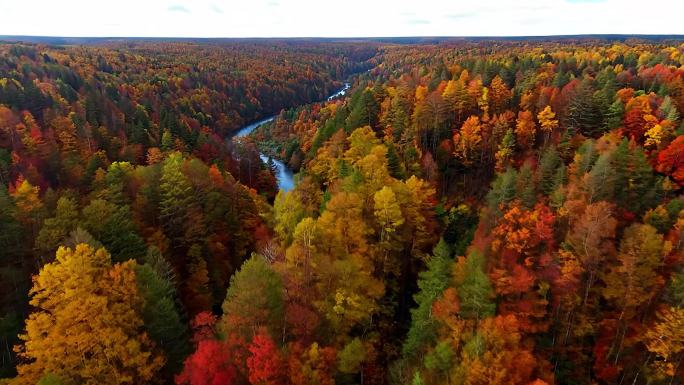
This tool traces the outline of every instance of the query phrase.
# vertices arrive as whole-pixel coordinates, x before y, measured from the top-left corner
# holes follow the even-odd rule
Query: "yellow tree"
[[[659,234],[655,228],[647,224],[633,224],[625,229],[617,258],[619,264],[611,269],[604,278],[606,285],[604,296],[610,301],[614,301],[617,308],[622,308],[623,316],[629,318],[635,316],[648,303],[652,301],[658,290],[663,284],[662,279],[658,273],[658,269],[663,265],[665,256],[670,252],[671,246],[669,242],[663,240],[663,235]]]
[[[528,111],[520,111],[518,115],[515,132],[517,139],[517,143],[524,149],[530,149],[534,144],[536,132],[536,128],[532,112]]]
[[[374,196],[375,209],[374,214],[381,228],[382,234],[381,238],[385,238],[396,231],[398,227],[404,223],[404,219],[402,215],[401,209],[397,201],[395,194],[391,188],[385,185],[381,190],[377,191]]]
[[[479,148],[482,141],[480,119],[476,116],[470,116],[464,123],[459,132],[455,133],[453,137],[455,150],[454,151],[454,155],[460,159],[465,165],[470,165],[476,156],[480,153]]]
[[[140,316],[144,301],[138,292],[133,261],[112,266],[110,256],[104,248],[97,250],[86,244],[78,244],[75,249],[60,247],[57,252],[55,262],[45,265],[34,279],[30,304],[36,308],[26,321],[26,333],[19,336],[25,343],[15,349],[25,361],[17,367],[18,373],[16,384],[36,384],[44,375],[51,374],[70,384],[144,384],[152,381],[164,364],[165,358],[157,352],[144,330],[144,325]]]
[[[400,205],[394,192],[391,187],[385,186],[374,194],[374,214],[380,229],[380,246],[384,251],[383,266],[388,264],[390,251],[395,250],[401,250],[402,245],[397,236],[397,232],[400,226],[405,222]],[[386,265],[383,270],[387,270]]]
[[[681,365],[684,358],[684,309],[677,307],[670,307],[665,309],[658,314],[658,322],[650,329],[645,333],[647,350],[655,355],[655,359],[651,365],[654,370],[654,376],[659,379],[666,378],[673,380],[678,376],[682,375],[682,370]]]
[[[297,190],[288,192],[280,190],[276,196],[274,203],[274,210],[275,224],[274,229],[285,247],[292,243],[293,233],[297,224],[304,217],[305,212],[301,198]]]
[[[39,218],[43,207],[39,194],[39,188],[33,185],[22,177],[21,176],[11,194],[14,199],[17,209],[16,215],[18,220],[28,225],[33,225],[39,222]]]
[[[506,107],[511,99],[512,93],[507,86],[501,77],[498,75],[492,79],[490,86],[490,98],[491,102],[490,102],[493,113],[499,113],[503,111]]]
[[[315,303],[319,310],[331,323],[338,335],[344,335],[354,326],[367,319],[378,309],[377,301],[384,293],[384,286],[381,280],[376,279],[373,274],[374,266],[380,266],[381,262],[371,260],[367,236],[370,232],[363,216],[364,202],[359,194],[342,192],[334,194],[327,204],[326,209],[317,221],[317,227],[324,246],[323,254],[315,267],[318,291],[326,296]]]
[[[550,106],[546,106],[543,110],[538,113],[537,118],[539,122],[541,130],[544,134],[544,146],[547,143],[550,135],[558,126],[558,121],[559,120],[555,119],[556,115],[552,110]]]

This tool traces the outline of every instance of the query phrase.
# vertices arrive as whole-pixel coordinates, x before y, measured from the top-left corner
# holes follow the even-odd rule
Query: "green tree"
[[[160,205],[160,218],[167,233],[171,238],[182,242],[184,241],[185,229],[188,224],[188,212],[193,207],[195,202],[194,198],[195,194],[192,187],[191,183],[182,171],[183,159],[182,153],[175,152],[168,155],[163,163],[160,184],[160,192],[161,196]]]
[[[260,327],[267,327],[271,336],[278,336],[282,335],[284,311],[283,294],[283,286],[280,277],[261,255],[253,254],[232,277],[223,306],[223,315],[221,319],[221,327],[226,334],[235,333],[246,338],[254,337]]]
[[[338,354],[338,367],[340,372],[350,374],[359,372],[361,368],[361,365],[365,359],[366,352],[362,342],[359,338],[354,338],[353,340],[346,344],[342,350]]]
[[[463,273],[457,275],[463,277],[462,282],[458,282],[458,293],[460,301],[460,315],[465,318],[480,320],[495,315],[496,306],[494,299],[494,291],[490,280],[484,270],[484,258],[480,252],[472,251],[465,260],[465,266],[463,266]]]
[[[404,356],[414,356],[420,354],[424,347],[435,341],[437,327],[436,322],[432,317],[432,308],[433,304],[441,295],[444,290],[450,285],[451,279],[451,270],[453,263],[449,246],[442,238],[435,247],[432,256],[427,263],[427,270],[419,273],[418,284],[419,291],[414,295],[414,299],[417,305],[411,312],[412,318],[410,327],[402,349]]]
[[[41,250],[47,252],[54,252],[71,231],[75,229],[78,223],[79,217],[79,212],[77,204],[73,198],[67,197],[60,197],[57,203],[54,217],[46,219],[36,239],[36,246]]]
[[[143,241],[137,233],[135,225],[131,217],[130,209],[127,204],[119,206],[101,199],[95,199],[87,206],[82,210],[82,221],[80,225],[105,246],[111,253],[114,260],[118,262],[133,259],[141,258],[145,252],[145,246]]]
[[[189,347],[187,329],[177,305],[177,300],[175,296],[175,289],[172,282],[162,277],[155,268],[147,264],[135,266],[136,277],[138,289],[145,302],[142,312],[143,321],[151,339],[166,353],[167,359],[166,367],[169,375],[177,373],[182,368],[183,360],[189,352]]]
[[[555,147],[547,147],[544,151],[537,170],[537,178],[540,191],[546,195],[548,195],[553,191],[554,183],[554,177],[557,171],[558,167],[564,167],[561,159]]]

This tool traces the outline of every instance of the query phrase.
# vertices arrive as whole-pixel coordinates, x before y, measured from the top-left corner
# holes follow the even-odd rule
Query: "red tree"
[[[656,169],[657,171],[671,176],[680,186],[684,186],[684,135],[680,135],[667,147],[658,154]]]
[[[220,341],[210,339],[199,342],[197,349],[193,354],[186,359],[184,366],[183,372],[175,378],[176,384],[181,385],[230,385],[235,383],[236,371],[232,365],[230,360],[228,347]]]
[[[261,330],[253,339],[251,343],[248,347],[251,356],[247,358],[247,365],[249,372],[249,380],[252,385],[277,385],[284,382],[284,363],[277,346],[265,330]]]

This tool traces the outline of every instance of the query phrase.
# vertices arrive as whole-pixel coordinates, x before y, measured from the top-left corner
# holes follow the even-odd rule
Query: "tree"
[[[143,241],[138,234],[134,223],[132,219],[129,206],[125,204],[118,205],[102,199],[94,199],[82,210],[81,221],[80,225],[105,246],[112,255],[113,259],[118,262],[124,261],[133,258],[142,257],[145,253],[145,247]]]
[[[455,356],[455,353],[449,341],[440,341],[425,357],[424,361],[425,367],[429,370],[438,372],[445,375],[448,384],[449,376],[449,371],[453,365],[453,360]]]
[[[625,231],[622,239],[617,257],[619,265],[613,267],[605,277],[606,287],[604,294],[605,298],[614,302],[617,308],[621,309],[627,320],[636,315],[635,312],[643,311],[642,307],[651,301],[662,284],[662,279],[658,273],[658,269],[662,266],[665,255],[669,253],[670,245],[663,241],[663,236],[652,226],[645,224],[632,224]]]
[[[261,256],[253,254],[231,278],[230,284],[223,305],[223,315],[221,319],[221,329],[228,334],[235,333],[247,339],[251,339],[258,331],[260,327],[266,327],[272,336],[282,334],[283,316],[283,290],[281,278]]]
[[[659,152],[657,159],[656,170],[672,177],[680,186],[684,186],[684,156],[681,155],[684,154],[684,135],[680,135],[666,147],[666,148]]]
[[[455,149],[454,155],[460,159],[465,165],[470,165],[475,159],[475,157],[479,156],[480,144],[482,141],[480,119],[476,116],[470,116],[464,123],[460,130],[454,134],[453,138]]]
[[[505,134],[501,142],[495,155],[496,163],[495,167],[496,171],[501,172],[505,170],[509,167],[509,161],[513,156],[515,152],[516,141],[512,129],[508,129]]]
[[[46,252],[53,252],[62,242],[66,238],[70,232],[76,228],[79,218],[78,207],[74,199],[69,197],[61,197],[58,201],[54,217],[46,219],[36,239],[36,244],[38,248]]]
[[[162,276],[148,263],[135,266],[136,278],[139,291],[145,302],[142,313],[145,327],[153,341],[167,354],[167,366],[169,373],[176,373],[182,368],[182,364],[189,350],[187,328],[177,307],[177,300],[172,281]]]
[[[237,372],[232,364],[229,350],[225,343],[212,339],[208,339],[200,341],[195,352],[185,360],[184,369],[182,373],[175,377],[175,382],[179,385],[231,385],[236,384]]]
[[[297,224],[304,218],[305,214],[303,203],[296,191],[287,192],[280,190],[276,196],[274,204],[275,230],[285,247],[292,243],[293,232]]]
[[[539,122],[541,130],[544,134],[544,142],[545,146],[548,141],[550,135],[558,126],[558,120],[555,119],[556,115],[552,110],[550,106],[546,106],[543,110],[538,113],[537,118]]]
[[[31,293],[31,303],[36,309],[29,317],[26,324],[26,333],[19,337],[25,342],[18,350],[19,355],[28,361],[17,368],[20,384],[34,384],[46,373],[56,374],[66,382],[73,383],[125,384],[134,383],[145,383],[151,381],[164,364],[164,357],[155,351],[154,344],[145,333],[143,321],[140,316],[144,302],[137,289],[133,262],[111,265],[110,257],[105,249],[95,250],[86,244],[78,244],[75,250],[64,248],[58,248],[55,262],[45,265],[36,278]]]
[[[494,301],[494,291],[488,276],[484,270],[484,259],[481,253],[476,251],[472,251],[467,258],[459,260],[456,270],[458,290],[458,294],[460,301],[460,315],[465,318],[478,320],[493,316],[496,309],[496,305]]]
[[[619,128],[623,121],[624,109],[624,105],[620,99],[616,97],[616,99],[610,106],[607,111],[604,122],[604,130],[608,131]]]
[[[653,369],[655,379],[662,379],[669,378],[671,385],[677,376],[681,379],[682,371],[682,360],[684,360],[684,309],[677,307],[669,307],[662,310],[658,313],[658,321],[645,333],[646,345],[649,352],[655,354],[655,358],[650,365]]]
[[[571,227],[566,235],[566,244],[569,250],[576,255],[581,265],[589,274],[586,281],[583,296],[583,303],[587,302],[590,291],[593,286],[605,260],[613,253],[612,241],[615,236],[617,222],[613,216],[613,208],[610,203],[603,201],[588,205],[571,218]],[[574,202],[568,201],[565,207],[570,207]]]
[[[602,104],[594,94],[594,89],[589,79],[583,79],[575,88],[568,104],[566,112],[564,116],[564,126],[578,133],[591,137],[595,137],[602,132],[603,124],[603,115],[601,109]]]
[[[544,151],[537,170],[539,189],[545,196],[551,194],[554,188],[554,181],[556,173],[559,167],[565,167],[555,147],[547,147]]]
[[[527,111],[523,110],[518,113],[518,115],[515,132],[516,136],[516,142],[524,149],[530,149],[534,144],[536,133],[536,126],[533,119],[533,115],[531,111]]]
[[[180,169],[183,163],[182,153],[176,152],[168,155],[163,164],[160,188],[161,195],[160,206],[160,217],[165,229],[171,238],[182,241],[184,240],[184,230],[186,225],[190,223],[187,216],[189,209],[193,207],[195,196],[190,182]]]
[[[16,255],[20,253],[20,248],[18,247],[22,238],[22,229],[21,225],[16,218],[16,207],[5,186],[0,184],[0,247],[5,251],[5,255],[8,259],[11,255]]]
[[[315,342],[307,347],[295,343],[290,349],[290,358],[288,363],[289,371],[288,377],[293,385],[307,385],[311,384],[324,385],[334,385],[333,373],[335,366],[336,351],[330,347],[321,347]]]
[[[252,340],[248,348],[251,356],[247,358],[246,362],[249,373],[249,380],[252,385],[277,385],[282,384],[285,380],[285,366],[279,350],[271,338],[263,328]]]
[[[436,334],[436,325],[432,313],[433,304],[442,293],[449,286],[451,279],[451,268],[453,264],[449,247],[442,238],[434,248],[432,257],[427,261],[427,270],[419,273],[418,284],[419,291],[414,295],[414,299],[417,305],[411,312],[412,320],[407,336],[402,349],[404,356],[413,356],[418,354],[422,351],[423,347],[434,341]]]
[[[358,338],[354,338],[353,340],[346,344],[344,348],[338,353],[338,367],[340,372],[350,374],[357,373],[362,369],[361,366],[366,357],[366,352],[362,341]]]
[[[34,186],[21,176],[12,192],[10,189],[10,193],[14,199],[16,210],[17,219],[25,224],[32,225],[38,221],[42,212],[43,204],[40,199],[38,186]]]
[[[194,315],[207,310],[212,306],[212,298],[209,286],[209,273],[206,260],[202,254],[202,247],[198,244],[192,244],[188,251],[188,276],[184,283],[186,288],[185,293],[185,303],[190,314]]]
[[[397,231],[397,228],[403,224],[404,220],[401,209],[397,201],[397,199],[392,189],[387,186],[385,186],[374,194],[374,213],[379,225],[381,229],[381,242],[390,242],[390,236]]]
[[[490,103],[492,113],[500,113],[507,107],[512,95],[512,94],[503,80],[498,74],[492,80],[490,86],[491,92],[489,93]]]

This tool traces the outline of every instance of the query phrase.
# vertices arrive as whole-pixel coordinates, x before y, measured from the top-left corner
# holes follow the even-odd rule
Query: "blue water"
[[[270,158],[276,166],[276,177],[279,190],[288,191],[294,187],[294,172],[284,163],[278,159],[272,158],[260,152],[260,158],[266,164]],[[275,119],[278,116],[276,115],[270,117],[253,123],[243,127],[236,132],[234,136],[238,138],[247,136],[253,132],[258,127]],[[349,83],[345,83],[344,87],[325,99],[329,101],[341,96],[344,96],[350,87]]]

